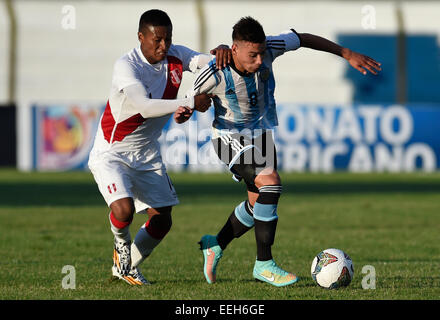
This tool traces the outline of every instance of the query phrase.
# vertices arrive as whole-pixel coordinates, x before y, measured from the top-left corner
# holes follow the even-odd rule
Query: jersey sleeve
[[[206,65],[202,69],[194,81],[191,89],[187,92],[186,97],[193,96],[203,93],[212,93],[216,87],[220,84],[221,78],[218,73],[219,70],[216,67],[216,62],[215,57]]]
[[[174,112],[181,106],[185,106],[194,109],[194,101],[193,97],[190,97],[182,99],[151,99],[147,98],[147,93],[144,88],[142,84],[134,84],[124,88],[123,91],[128,101],[134,109],[138,112],[145,118],[151,118],[163,116]]]
[[[183,67],[183,71],[189,71],[195,73],[205,66],[208,62],[212,60],[213,56],[208,54],[202,54],[198,52],[181,45],[172,45],[171,51],[182,61]]]
[[[269,50],[273,59],[273,60],[288,51],[293,51],[297,49],[301,46],[301,40],[299,34],[293,29],[285,31],[278,35],[274,36],[266,36],[266,50]]]
[[[112,81],[114,86],[116,86],[119,91],[125,88],[134,84],[142,84],[141,80],[140,80],[134,67],[130,63],[129,61],[123,58],[121,58],[116,61],[113,71],[113,76]]]

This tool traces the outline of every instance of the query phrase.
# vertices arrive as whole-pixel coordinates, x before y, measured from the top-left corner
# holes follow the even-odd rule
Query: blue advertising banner
[[[339,171],[362,172],[410,172],[415,171],[432,172],[440,169],[440,105],[410,105],[406,106],[392,105],[321,106],[280,104],[278,108],[279,125],[274,132],[277,148],[279,170],[289,172],[328,172]],[[88,154],[92,146],[103,106],[73,105],[34,105],[32,109],[33,129],[33,168],[41,170],[54,170],[87,169]],[[169,171],[182,171],[211,172],[227,170],[226,166],[219,161],[210,142],[212,132],[213,108],[204,113],[195,113],[191,119],[183,124],[176,124],[171,118],[167,123],[160,138],[162,157]]]
[[[380,106],[371,105],[350,107],[327,107],[294,106],[284,105],[279,108],[279,126],[276,131],[276,136],[279,148],[279,159],[283,170],[294,171],[331,172],[335,170],[347,170],[353,172],[407,172],[419,170],[429,172],[437,170],[440,166],[440,138],[439,134],[440,122],[440,107],[412,106],[405,107],[396,105]]]
[[[281,171],[312,172],[332,172],[336,170],[347,170],[353,172],[405,172],[418,171],[431,172],[440,169],[440,106],[424,106],[420,105],[406,106],[393,105],[323,106],[297,105],[282,104],[278,106],[279,125],[275,130],[279,167]],[[204,114],[196,113],[187,123],[180,125],[170,121],[165,128],[161,140],[163,158],[168,167],[174,170],[207,171],[220,171],[226,168],[218,161],[210,142],[212,114],[212,109]]]

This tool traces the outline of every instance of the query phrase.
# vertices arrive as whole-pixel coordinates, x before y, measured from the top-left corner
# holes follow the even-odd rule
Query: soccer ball
[[[331,289],[337,289],[341,287],[345,287],[349,285],[354,275],[354,267],[351,258],[341,250],[332,248],[324,250],[317,255],[314,259],[311,266],[311,273],[313,280],[321,287]]]

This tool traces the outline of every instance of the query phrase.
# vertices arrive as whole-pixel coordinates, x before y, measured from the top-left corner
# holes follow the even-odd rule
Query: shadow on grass
[[[40,184],[26,183],[19,182],[17,183],[0,183],[0,207],[13,206],[82,206],[87,205],[91,206],[98,205],[106,205],[100,194],[96,185],[91,183],[77,183],[73,184],[56,182]]]
[[[57,182],[46,182],[42,184],[26,182],[16,182],[0,183],[0,207],[15,206],[93,206],[106,205],[94,182]],[[354,180],[346,181],[328,181],[320,182],[315,180],[310,182],[302,180],[297,182],[288,181],[283,184],[283,192],[302,195],[348,194],[389,193],[440,193],[440,181],[434,180],[424,181],[420,180],[404,182],[400,181],[358,181]],[[241,195],[245,192],[245,183],[237,183],[227,180],[219,182],[199,182],[196,177],[191,181],[176,181],[174,185],[180,199],[189,198],[220,198]]]

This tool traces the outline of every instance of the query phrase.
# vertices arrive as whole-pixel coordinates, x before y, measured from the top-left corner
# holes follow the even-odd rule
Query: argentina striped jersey
[[[276,110],[276,105],[274,96],[275,82],[272,68],[272,64],[274,60],[285,52],[295,50],[300,47],[300,39],[297,33],[292,29],[275,36],[266,36],[266,49],[262,64],[256,73],[245,75],[241,73],[232,64],[221,70],[216,69],[214,59],[200,71],[193,84],[193,88],[189,94],[194,95],[202,93],[208,93],[216,95],[214,99],[215,117],[213,123],[214,131],[220,134],[231,130],[236,131],[241,131],[244,129],[271,129],[278,125]]]

